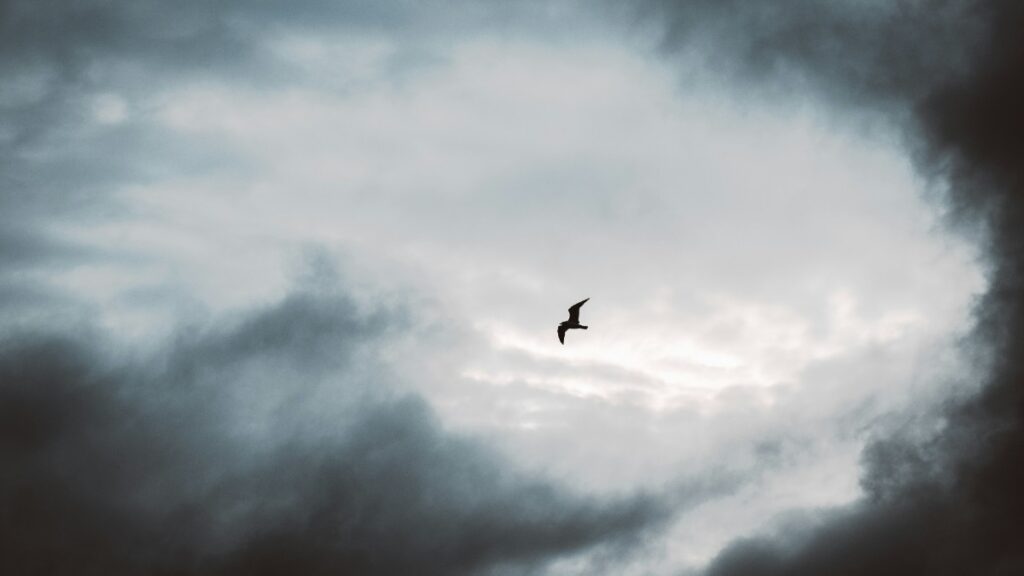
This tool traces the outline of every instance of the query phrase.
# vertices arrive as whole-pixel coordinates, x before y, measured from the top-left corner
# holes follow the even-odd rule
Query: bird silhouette
[[[579,322],[579,318],[580,308],[590,299],[587,298],[575,304],[568,309],[569,313],[569,319],[560,323],[557,330],[559,340],[564,346],[564,340],[565,334],[568,329],[588,329],[588,326],[582,325]]]

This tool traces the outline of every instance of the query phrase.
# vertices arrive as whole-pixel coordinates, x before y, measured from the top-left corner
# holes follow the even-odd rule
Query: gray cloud
[[[501,26],[530,12],[529,5],[518,8],[467,3],[424,3],[308,0],[304,2],[177,2],[172,6],[161,2],[116,0],[48,1],[0,0],[0,282],[12,297],[0,303],[0,313],[13,314],[32,303],[30,298],[13,298],[23,292],[23,270],[44,267],[69,256],[81,260],[84,248],[53,236],[52,224],[65,220],[81,221],[106,219],[124,209],[113,197],[118,190],[171,177],[209,175],[228,168],[245,170],[246,159],[233,154],[218,142],[187,138],[154,121],[152,94],[190,80],[209,79],[263,88],[310,80],[267,49],[270,41],[284,34],[314,35],[327,30],[338,38],[373,33],[402,38],[406,51],[393,55],[391,65],[399,68],[418,58],[429,60],[428,54],[409,54],[423,48],[417,38],[443,38],[469,27]],[[103,124],[98,111],[104,97],[111,97],[130,117],[130,122]],[[90,262],[113,255],[92,253]]]
[[[345,298],[296,295],[271,308],[242,317],[225,328],[184,331],[173,346],[151,355],[126,358],[83,336],[6,334],[0,356],[0,452],[5,471],[0,478],[0,538],[4,570],[13,573],[135,574],[140,573],[221,574],[337,573],[430,574],[474,573],[502,566],[530,565],[596,546],[627,545],[666,518],[664,506],[650,496],[596,502],[517,473],[479,444],[443,431],[422,399],[387,392],[386,375],[360,374],[381,334],[401,324],[394,313],[361,314]],[[251,407],[252,397],[274,397],[266,411]],[[316,406],[325,393],[334,400],[329,411]]]
[[[706,572],[717,576],[756,574],[1011,574],[1024,570],[1024,559],[1018,546],[1022,534],[1017,521],[1024,507],[1018,488],[1024,476],[1019,454],[1024,442],[1024,398],[1019,362],[1024,344],[1021,284],[1024,176],[1021,172],[1024,126],[1021,103],[1024,94],[1024,45],[1018,32],[1024,23],[1024,11],[1019,3],[996,0],[981,2],[822,3],[658,2],[652,12],[667,19],[667,48],[684,52],[694,46],[735,73],[734,79],[787,88],[804,85],[842,112],[851,104],[862,110],[883,112],[885,120],[901,123],[925,173],[950,182],[948,198],[956,214],[981,223],[986,230],[991,285],[978,310],[972,344],[990,353],[991,369],[981,395],[948,408],[945,431],[927,441],[899,436],[868,445],[863,455],[865,500],[804,530],[738,542],[724,550]]]
[[[957,0],[928,2],[846,2],[826,3],[813,0],[752,4],[737,1],[667,0],[644,3],[645,8],[665,26],[664,48],[671,53],[691,52],[720,72],[725,71],[737,79],[764,82],[789,95],[810,87],[835,102],[880,107],[896,112],[931,92],[935,87],[967,74],[985,27],[982,5]]]
[[[1,365],[4,459],[12,473],[3,476],[4,550],[15,567],[49,572],[316,573],[340,568],[377,573],[479,572],[508,563],[529,567],[566,553],[632,541],[666,515],[653,498],[593,502],[514,473],[478,444],[445,434],[421,400],[395,397],[362,382],[382,375],[354,358],[396,319],[385,315],[363,317],[349,304],[299,297],[242,319],[231,329],[182,334],[177,344],[140,362],[121,359],[81,336],[6,337]],[[1012,487],[1020,484],[1020,395],[1012,359],[1019,354],[1019,167],[1020,44],[1012,37],[1022,12],[1010,2],[859,3],[694,2],[650,4],[670,30],[665,47],[675,51],[687,43],[741,80],[756,76],[759,87],[815,93],[840,107],[883,112],[885,119],[906,126],[928,172],[954,178],[953,205],[990,223],[993,288],[980,308],[977,344],[997,357],[995,376],[982,397],[950,411],[948,432],[929,445],[897,438],[873,444],[864,454],[866,501],[798,534],[732,545],[709,570],[714,574],[831,572],[844,565],[851,574],[902,571],[1012,572],[1021,560],[1009,556],[1021,504]],[[8,0],[0,5],[0,312],[56,306],[22,271],[83,256],[82,248],[49,236],[42,225],[63,217],[87,218],[119,209],[107,196],[117,185],[218,169],[225,151],[181,142],[142,119],[130,126],[95,128],[90,121],[92,97],[113,89],[135,107],[137,91],[206,75],[265,85],[288,78],[257,39],[285,27],[384,28],[414,34],[421,25],[443,34],[464,19],[480,22],[509,18],[514,9],[468,6],[437,12],[428,4],[359,2],[247,3],[36,2]],[[301,398],[336,400],[328,375],[342,374],[346,392],[338,413],[311,410]],[[938,541],[949,557],[928,555]]]

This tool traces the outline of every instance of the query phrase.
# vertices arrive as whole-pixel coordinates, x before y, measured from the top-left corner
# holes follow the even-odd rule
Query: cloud
[[[280,92],[261,89],[311,82],[286,61],[294,39],[356,37],[368,31],[404,39],[398,55],[356,42],[329,44],[311,76],[345,76],[329,66],[364,57],[384,68],[432,61],[418,34],[452,43],[464,26],[492,31],[516,17],[565,40],[571,18],[543,19],[553,8],[512,8],[495,3],[277,2],[82,2],[0,0],[0,312],[11,327],[33,309],[56,336],[7,336],[1,368],[12,474],[3,477],[3,498],[15,504],[3,525],[15,562],[49,571],[228,573],[318,571],[337,566],[376,572],[471,572],[511,565],[527,570],[556,557],[632,543],[664,522],[670,506],[690,507],[718,494],[700,481],[678,488],[680,504],[647,496],[591,500],[514,471],[482,445],[444,431],[422,399],[398,396],[370,349],[389,338],[402,317],[362,312],[349,302],[296,295],[217,330],[181,328],[174,343],[136,359],[104,348],[104,337],[131,338],[93,326],[79,333],[65,311],[96,294],[107,321],[114,298],[175,317],[190,281],[206,281],[242,258],[273,259],[203,209],[222,201],[231,224],[243,206],[258,235],[272,236],[289,217],[304,233],[321,219],[360,240],[411,241],[442,276],[477,275],[487,283],[453,292],[470,315],[497,300],[520,304],[501,313],[550,338],[545,308],[560,254],[591,255],[581,279],[623,302],[620,326],[642,325],[689,305],[669,294],[636,323],[637,288],[659,273],[664,282],[691,285],[695,276],[764,290],[766,275],[777,279],[767,299],[817,302],[790,289],[810,260],[840,260],[828,274],[856,285],[849,258],[885,261],[866,284],[915,282],[906,260],[931,258],[928,247],[894,249],[885,231],[865,234],[864,218],[842,222],[844,192],[795,195],[783,203],[742,204],[744,179],[762,180],[822,159],[866,172],[890,171],[843,154],[794,156],[772,136],[743,148],[721,144],[750,134],[672,114],[662,91],[647,92],[648,70],[616,80],[609,70],[636,69],[635,55],[617,60],[615,49],[550,59],[543,50],[509,60],[504,43],[470,42],[446,54],[458,60],[434,92],[369,91],[369,103],[413,103],[411,115],[398,108],[345,109],[369,129],[354,136],[351,162],[379,174],[328,209],[297,194],[298,184],[321,187],[303,161],[339,156],[330,139],[284,154],[278,143],[312,140],[241,130],[239,143],[273,143],[268,154],[244,158],[200,115],[198,138],[162,124],[156,96],[197,94],[200,110],[244,127],[298,123],[273,115]],[[982,308],[977,349],[998,359],[1016,355],[1016,201],[1005,192],[1021,181],[1010,160],[1019,156],[1013,60],[1000,63],[986,42],[988,24],[1020,17],[1010,3],[751,2],[649,2],[668,34],[666,50],[696,49],[715,70],[778,95],[814,93],[840,113],[868,111],[906,129],[928,173],[954,176],[957,213],[991,219],[994,288]],[[710,571],[819,566],[811,561],[885,560],[898,557],[872,530],[889,535],[893,546],[942,539],[922,518],[950,518],[950,534],[992,529],[994,547],[1014,533],[987,517],[996,507],[970,494],[1014,477],[1005,453],[1013,444],[1018,416],[1006,415],[1009,436],[1000,441],[993,418],[1020,398],[998,375],[983,398],[950,412],[948,432],[926,444],[916,431],[870,445],[864,456],[865,503],[821,518],[800,532],[731,547]],[[548,408],[567,405],[583,414],[567,424],[565,409],[547,416],[566,429],[561,445],[582,452],[574,458],[547,447],[562,462],[597,462],[629,478],[646,468],[602,458],[611,435],[631,461],[647,462],[661,450],[687,454],[675,438],[699,438],[703,422],[681,409],[685,427],[647,427],[649,413],[617,405],[592,407],[544,392]],[[359,134],[389,135],[379,147],[431,167],[444,166],[454,185],[478,169],[481,183],[494,179],[484,160],[519,158],[511,179],[493,188],[442,186],[451,195],[397,193],[403,185],[437,187],[437,172],[392,172],[393,156],[374,156]],[[764,158],[769,145],[775,154],[700,198],[711,210],[671,202],[682,174],[713,166],[692,188],[716,182],[720,158]],[[246,162],[279,170],[287,201],[253,206],[223,192],[246,186],[222,174],[267,177]],[[65,218],[79,222],[141,208],[160,214],[91,236],[54,233]],[[331,124],[334,101],[282,94],[320,132],[349,135],[346,123]],[[510,129],[501,133],[493,92],[523,99]],[[554,249],[560,218],[582,223],[574,241],[597,250]],[[932,313],[927,287],[953,285],[942,275],[898,296]],[[734,393],[738,423],[758,422],[757,394]],[[119,203],[118,195],[136,184],[172,205]],[[578,367],[514,355],[506,360],[549,375]],[[813,247],[790,227],[813,231],[857,230]],[[174,267],[179,245],[204,254],[206,267]],[[833,189],[848,173],[830,168],[803,177]],[[225,281],[233,297],[264,283],[251,274]],[[798,451],[781,435],[762,444],[766,458]],[[906,215],[917,207],[871,201],[856,209]],[[622,118],[616,138],[602,138],[593,118]],[[723,340],[735,345],[747,319],[726,318]],[[447,135],[473,155],[437,158]],[[626,380],[621,367],[583,362],[606,379]],[[458,83],[466,72],[493,71],[485,87]],[[636,272],[606,283],[613,262],[637,264]],[[776,316],[752,314],[753,344]],[[664,135],[677,125],[698,135],[686,146]],[[742,229],[759,238],[752,261],[748,235],[718,238],[722,229]],[[224,96],[225,113],[202,102],[203,88]],[[976,538],[962,538],[957,559],[979,554]],[[54,287],[39,278],[43,269],[73,276]],[[436,121],[442,108],[477,131]],[[889,175],[857,185],[881,189],[902,178]],[[129,272],[104,265],[132,258],[145,261]],[[827,537],[841,543],[834,557],[817,553]],[[601,98],[574,97],[567,84],[586,86]],[[998,488],[987,493],[1002,506],[1019,502]],[[500,274],[478,268],[484,260],[510,266]],[[799,203],[817,197],[805,223]],[[501,405],[484,393],[475,406]],[[585,158],[573,137],[593,145]],[[625,171],[617,163],[625,156],[638,161]],[[795,138],[816,151],[820,140]],[[476,155],[497,142],[492,158]],[[699,325],[683,313],[676,324]],[[339,228],[336,211],[352,217]],[[654,436],[645,448],[631,440]]]
[[[1019,455],[1024,444],[1024,393],[1019,362],[1024,349],[1021,272],[1024,255],[1024,176],[1019,159],[1024,156],[1024,41],[1017,32],[1024,23],[1024,8],[1017,2],[994,0],[982,2],[832,3],[799,2],[764,5],[736,2],[654,2],[653,13],[667,20],[666,48],[683,53],[695,46],[712,60],[725,63],[738,82],[788,87],[805,85],[842,115],[853,109],[880,112],[886,120],[901,124],[925,174],[948,182],[948,200],[955,216],[980,223],[986,231],[990,289],[977,307],[976,324],[969,346],[981,351],[976,377],[987,382],[977,397],[955,403],[946,410],[944,431],[923,440],[913,433],[882,439],[868,446],[862,455],[864,500],[801,529],[737,542],[723,551],[707,570],[708,575],[857,574],[1011,574],[1024,570],[1019,519],[1024,505],[1019,489],[1024,473]]]
[[[752,6],[740,1],[715,2],[706,0],[655,1],[642,4],[664,27],[663,47],[670,53],[688,53],[734,78],[768,83],[790,95],[805,89],[816,90],[834,102],[899,110],[940,84],[968,71],[978,38],[985,26],[974,4],[957,0],[932,2],[848,2],[824,3],[808,0]]]
[[[658,499],[645,495],[602,501],[577,496],[563,488],[521,475],[477,442],[445,432],[421,398],[387,391],[387,380],[378,369],[363,373],[382,334],[402,324],[396,313],[360,313],[346,298],[297,294],[272,307],[240,317],[225,327],[181,332],[173,345],[149,356],[111,352],[87,334],[5,334],[0,348],[0,454],[5,470],[0,477],[0,555],[6,572],[100,574],[259,574],[300,573],[449,574],[479,572],[500,566],[531,565],[598,546],[623,546],[634,543],[668,514]]]

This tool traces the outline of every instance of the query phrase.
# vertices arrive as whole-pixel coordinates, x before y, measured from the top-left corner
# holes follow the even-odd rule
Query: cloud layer
[[[706,572],[717,576],[757,574],[1011,574],[1024,570],[1024,556],[1017,545],[1022,535],[1018,521],[1024,502],[1017,489],[1024,477],[1019,453],[1024,443],[1024,394],[1019,363],[1024,325],[1021,304],[1022,226],[1024,114],[1019,103],[1024,95],[1024,44],[1017,32],[1024,23],[1024,11],[1019,3],[995,0],[982,2],[884,3],[790,3],[765,6],[740,3],[666,2],[656,10],[669,21],[668,47],[678,49],[687,41],[706,42],[715,61],[726,62],[741,81],[765,82],[791,87],[794,79],[836,106],[841,115],[851,106],[882,113],[885,119],[905,125],[909,141],[920,150],[920,169],[948,182],[948,195],[957,215],[985,228],[992,285],[977,309],[977,322],[972,343],[990,363],[979,363],[977,378],[986,382],[980,396],[947,408],[943,432],[926,441],[897,437],[876,442],[865,449],[862,484],[867,492],[862,503],[786,535],[748,540],[727,547]]]
[[[772,495],[731,503],[732,532],[758,534],[756,509],[778,493],[800,504],[835,501],[851,482],[824,482],[823,496],[787,496],[774,469],[808,467],[808,490],[846,467],[865,436],[879,437],[862,452],[862,500],[727,547],[707,569],[708,574],[1016,573],[1023,570],[1016,543],[1024,403],[1020,392],[1022,207],[1022,9],[1012,2],[646,2],[641,18],[655,30],[667,61],[702,68],[700,79],[724,78],[723,91],[743,102],[812,99],[845,123],[896,126],[920,171],[937,184],[956,224],[981,224],[990,282],[968,347],[982,394],[925,417],[936,390],[913,397],[918,363],[945,370],[951,350],[935,343],[956,319],[969,281],[952,277],[965,268],[943,261],[934,277],[923,270],[945,255],[924,239],[911,202],[885,200],[877,190],[913,186],[895,163],[816,136],[814,122],[787,133],[755,112],[725,131],[714,107],[678,111],[658,75],[621,52],[621,5],[601,11],[588,3],[180,2],[0,0],[0,460],[0,556],[18,573],[178,573],[183,574],[535,572],[567,558],[569,572],[595,570],[665,534],[675,515],[751,485]],[[298,291],[265,271],[291,244],[333,240],[373,262],[373,271],[443,293],[455,332],[421,340],[417,362],[395,356],[408,318],[379,302],[397,299],[374,290],[371,299]],[[513,437],[530,457],[596,485],[622,486],[639,477],[670,485],[657,496],[591,497],[521,471],[486,444],[449,431],[431,406],[443,413]],[[604,290],[604,331],[587,335],[600,344],[552,359],[531,338],[546,329],[553,292],[581,296],[571,278]],[[677,400],[688,382],[712,383],[724,412],[713,418],[688,405],[663,413],[650,410],[650,398]],[[754,202],[750,180],[821,186]],[[613,337],[635,325],[654,334],[644,355]],[[506,35],[560,38],[555,56]],[[731,373],[727,366],[760,354],[770,361]],[[684,145],[667,135],[675,129],[698,135]],[[698,531],[721,539],[715,517]],[[459,325],[494,307],[482,325]],[[615,34],[611,50],[590,35]],[[844,184],[856,170],[878,176]],[[566,240],[564,222],[577,223],[578,233]],[[913,360],[923,349],[941,360]],[[132,314],[149,314],[136,332]]]
[[[443,432],[428,406],[415,396],[388,394],[383,376],[366,372],[373,345],[394,321],[383,314],[360,316],[345,298],[296,295],[276,306],[239,319],[229,327],[182,334],[171,347],[155,355],[126,360],[79,336],[6,335],[0,357],[0,456],[6,464],[0,487],[4,509],[0,530],[3,565],[11,573],[141,574],[290,574],[294,573],[455,574],[537,565],[555,557],[594,546],[627,546],[665,519],[666,509],[657,499],[643,496],[600,502],[573,495],[553,485],[518,474],[478,443]]]

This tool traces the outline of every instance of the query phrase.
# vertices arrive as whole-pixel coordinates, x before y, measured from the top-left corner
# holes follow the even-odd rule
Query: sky
[[[840,1],[641,0],[637,2],[259,1],[0,0],[0,461],[0,568],[17,574],[384,574],[778,576],[793,574],[1016,574],[1024,570],[1020,527],[1023,447],[1024,267],[1024,81],[1023,8],[1012,0]],[[591,327],[557,340],[556,325],[585,297],[580,320]]]

